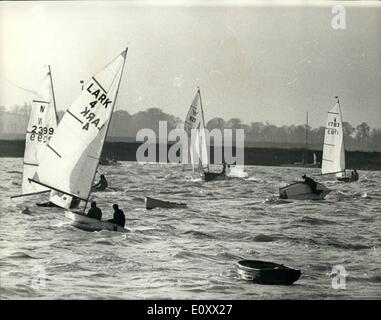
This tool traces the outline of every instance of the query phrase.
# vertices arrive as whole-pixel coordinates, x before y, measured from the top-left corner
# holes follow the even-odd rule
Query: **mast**
[[[57,125],[58,123],[58,113],[57,113],[55,97],[53,83],[51,71],[50,65],[48,65],[49,75],[52,89],[52,93],[54,108],[56,117]]]
[[[116,92],[115,97],[111,110],[111,115],[108,121],[106,128],[105,138],[104,142],[102,146],[102,151],[103,149],[104,143],[105,143],[109,128],[111,121],[114,108],[118,95],[120,85],[124,69],[126,59],[128,48],[127,46],[126,49],[120,54],[124,55],[124,59],[123,61],[121,73],[118,84]],[[99,159],[98,162],[97,168],[94,173],[91,184],[91,187],[93,184],[95,179],[96,173],[98,169],[99,163]],[[84,211],[85,212],[87,205],[91,193],[91,189],[88,197],[85,204]]]
[[[304,163],[308,162],[307,161],[308,145],[308,111],[307,109],[306,116],[306,128],[305,145],[305,150]]]
[[[200,104],[202,116],[203,127],[205,131],[205,122],[203,109],[202,102],[201,94],[200,89],[201,88],[197,87],[198,91],[198,93],[200,100]],[[209,173],[209,161],[207,167]],[[205,136],[205,132],[204,130],[204,134]],[[202,167],[203,169],[203,166]],[[204,169],[203,170],[204,172]]]

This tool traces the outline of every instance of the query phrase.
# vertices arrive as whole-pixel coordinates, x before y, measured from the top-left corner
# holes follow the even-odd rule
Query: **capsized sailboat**
[[[312,179],[304,176],[304,178],[308,178],[304,181],[297,181],[280,188],[279,189],[279,197],[282,199],[307,200],[322,200],[332,191],[322,184],[318,182],[316,182]],[[303,158],[302,166],[307,167],[315,167],[317,163],[316,155],[314,152],[314,164],[306,164]],[[308,112],[307,114],[306,137],[306,149],[307,151],[308,132],[307,134],[308,122]]]
[[[87,204],[99,162],[105,139],[107,134],[119,88],[127,54],[127,48],[100,71],[93,76],[77,98],[67,110],[55,131],[54,135],[49,142],[35,174],[30,181],[49,188],[62,194],[82,200]],[[73,225],[84,230],[95,230],[104,229],[120,231],[120,227],[112,223],[91,218],[78,211],[68,211],[66,216],[73,221]]]
[[[345,165],[345,148],[343,126],[339,97],[335,96],[336,102],[333,108],[328,112],[327,121],[325,129],[322,163],[321,172],[323,175],[330,174],[335,174],[339,181],[350,182],[358,180],[358,175],[347,176]]]
[[[279,197],[282,199],[305,200],[322,200],[332,191],[322,184],[317,182],[316,185],[316,192],[313,192],[311,186],[305,183],[306,182],[301,182],[297,181],[286,186],[279,188]]]

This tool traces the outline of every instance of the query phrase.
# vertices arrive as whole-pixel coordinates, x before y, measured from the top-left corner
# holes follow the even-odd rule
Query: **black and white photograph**
[[[218,314],[223,320],[236,311],[234,304],[222,301],[289,300],[381,300],[381,1],[232,1],[0,1],[0,300],[152,300],[140,312],[148,319],[171,319],[193,315]],[[170,301],[193,301],[193,308],[171,306]],[[200,300],[217,301],[208,305],[196,305]]]

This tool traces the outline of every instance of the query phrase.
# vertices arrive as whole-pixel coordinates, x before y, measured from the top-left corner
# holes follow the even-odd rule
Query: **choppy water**
[[[198,178],[182,171],[180,165],[158,164],[143,165],[123,161],[120,166],[101,167],[114,191],[93,194],[102,210],[104,219],[112,216],[111,205],[116,201],[125,212],[130,233],[122,234],[107,231],[88,233],[72,227],[59,209],[36,207],[33,203],[46,200],[46,195],[10,200],[9,196],[20,192],[21,170],[22,159],[1,158],[0,163],[2,182],[0,190],[0,294],[2,299],[24,298],[41,299],[87,299],[91,298],[158,299],[254,299],[381,298],[381,226],[380,222],[381,188],[381,172],[360,171],[360,182],[347,184],[330,181],[325,177],[318,180],[335,190],[323,201],[282,201],[277,199],[278,188],[300,177],[304,172],[319,174],[319,169],[247,166],[248,178],[205,183]],[[239,279],[234,264],[241,259],[257,259],[278,262],[301,269],[303,275],[293,286],[270,286],[253,284]],[[162,199],[188,202],[188,209],[163,209],[145,210],[144,196],[152,196]],[[334,265],[343,265],[348,273],[345,290],[334,290],[329,274]]]

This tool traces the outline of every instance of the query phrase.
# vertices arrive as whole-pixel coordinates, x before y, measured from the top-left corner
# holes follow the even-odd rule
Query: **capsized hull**
[[[284,285],[289,285],[293,283],[299,279],[302,271],[296,269],[279,264],[275,263],[255,260],[242,260],[237,262],[237,271],[240,277],[245,280],[251,281],[255,283],[261,284]]]
[[[37,206],[42,207],[56,207],[60,208],[59,206],[49,201],[48,202],[40,203],[36,203]]]
[[[297,183],[290,184],[286,186],[279,189],[279,194],[280,198],[284,199],[305,200],[322,200],[332,191],[320,183],[317,183],[316,189],[318,193],[313,193],[310,186],[302,182],[295,182]]]
[[[224,180],[228,179],[228,178],[225,173],[206,172],[205,172],[204,173],[203,178],[205,181],[209,181]]]
[[[152,209],[157,207],[166,208],[185,208],[187,207],[186,203],[180,203],[165,201],[148,197],[146,197],[145,200],[145,204],[147,209]]]
[[[72,220],[72,225],[75,227],[85,231],[97,231],[106,230],[120,232],[124,233],[130,231],[127,229],[112,223],[105,221],[100,221],[96,219],[92,218],[89,217],[81,213],[71,211],[67,211],[66,210],[65,215],[68,219]]]

